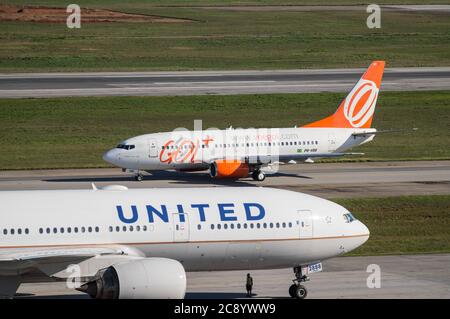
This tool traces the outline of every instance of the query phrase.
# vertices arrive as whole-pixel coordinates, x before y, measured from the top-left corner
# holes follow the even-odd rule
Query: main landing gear
[[[302,285],[301,284],[302,282],[309,281],[309,278],[305,275],[302,274],[301,266],[297,266],[293,268],[294,272],[296,278],[293,280],[293,284],[289,287],[289,294],[292,298],[303,299],[307,296],[307,292],[306,288]]]
[[[140,182],[144,180],[142,179],[144,179],[142,174],[141,173],[137,173],[134,177],[135,180]]]
[[[252,176],[253,180],[258,181],[264,181],[266,176],[265,177],[265,173],[258,169],[258,170],[253,171]]]

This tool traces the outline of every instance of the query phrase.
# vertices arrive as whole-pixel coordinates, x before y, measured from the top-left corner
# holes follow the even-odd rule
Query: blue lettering
[[[234,208],[234,204],[230,203],[231,204],[218,204],[218,205],[220,216],[221,221],[236,221],[238,217],[234,216],[225,216],[228,214],[234,214],[234,209],[228,210],[225,208]]]
[[[117,205],[116,207],[119,219],[123,222],[126,223],[133,223],[137,221],[138,219],[138,212],[136,206],[134,205],[131,206],[132,214],[133,215],[129,218],[125,217],[124,214],[123,210],[121,205]]]
[[[177,205],[177,208],[179,216],[179,221],[184,223],[185,221],[185,214],[183,208],[183,206],[181,205]]]
[[[165,205],[161,205],[161,212],[156,209],[152,206],[150,205],[146,205],[148,216],[149,222],[152,223],[154,222],[153,214],[157,215],[161,220],[167,223],[168,221],[168,216],[167,209]]]
[[[264,218],[265,214],[265,210],[263,206],[259,204],[255,203],[244,203],[244,206],[247,220],[260,220]],[[251,212],[251,207],[254,207],[258,209],[259,211],[258,215],[252,215]]]
[[[199,217],[201,222],[205,222],[206,220],[205,216],[205,212],[204,210],[205,208],[209,208],[209,204],[192,204],[191,206],[192,208],[196,208],[198,209]]]

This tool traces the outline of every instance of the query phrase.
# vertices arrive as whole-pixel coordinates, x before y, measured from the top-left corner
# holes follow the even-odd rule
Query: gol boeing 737
[[[385,65],[385,61],[374,61],[341,104],[334,114],[324,119],[300,127],[272,129],[232,129],[220,130],[216,129],[187,132],[179,131],[149,134],[135,137],[126,140],[104,154],[103,159],[110,163],[135,173],[135,178],[139,181],[143,179],[142,171],[173,169],[183,171],[208,170],[212,178],[239,178],[251,176],[256,180],[261,181],[265,179],[264,168],[275,164],[303,160],[311,162],[315,158],[335,157],[353,153],[345,153],[346,150],[373,140],[377,130],[371,126]]]
[[[291,297],[304,298],[307,292],[302,284],[310,272],[322,271],[321,261],[351,251],[364,243],[369,237],[369,230],[344,207],[317,197],[290,191],[266,188],[233,187],[195,188],[169,189],[142,189],[128,190],[125,186],[114,185],[101,189],[81,190],[29,191],[0,191],[0,296],[12,298],[21,282],[51,279],[66,280],[71,287],[87,293],[94,298],[183,298],[186,290],[186,271],[256,269],[292,267],[295,275],[294,282],[288,290]]]

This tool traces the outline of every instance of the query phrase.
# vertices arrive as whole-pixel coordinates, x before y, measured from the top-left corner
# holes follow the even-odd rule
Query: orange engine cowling
[[[248,164],[242,162],[237,160],[217,160],[210,164],[210,176],[214,178],[241,178],[249,176],[249,168]]]

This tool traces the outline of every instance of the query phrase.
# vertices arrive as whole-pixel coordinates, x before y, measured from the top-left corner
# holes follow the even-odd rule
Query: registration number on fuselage
[[[305,274],[320,272],[323,270],[321,261],[317,263],[311,264],[303,267],[302,272]]]

